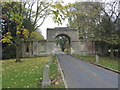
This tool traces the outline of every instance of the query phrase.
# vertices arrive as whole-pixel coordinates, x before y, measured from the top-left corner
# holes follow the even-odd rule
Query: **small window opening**
[[[29,46],[27,44],[26,51],[27,52],[29,52]]]

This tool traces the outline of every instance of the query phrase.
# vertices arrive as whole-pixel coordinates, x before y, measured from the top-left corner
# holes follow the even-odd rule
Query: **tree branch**
[[[43,24],[46,18],[46,16],[45,16],[42,21],[41,24],[36,27],[35,30]]]

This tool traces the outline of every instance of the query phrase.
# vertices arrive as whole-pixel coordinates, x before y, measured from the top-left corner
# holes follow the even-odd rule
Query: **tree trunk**
[[[20,60],[21,54],[21,50],[22,44],[20,43],[16,45],[16,61],[14,62],[23,62]],[[18,42],[19,42],[19,41],[18,40]]]

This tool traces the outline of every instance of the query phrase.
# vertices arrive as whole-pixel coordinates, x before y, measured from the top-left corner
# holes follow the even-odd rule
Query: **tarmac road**
[[[56,51],[56,54],[58,58],[63,71],[64,72],[65,80],[67,84],[68,88],[118,88],[118,74],[104,69],[93,65],[89,63],[73,57],[65,54],[61,52]]]

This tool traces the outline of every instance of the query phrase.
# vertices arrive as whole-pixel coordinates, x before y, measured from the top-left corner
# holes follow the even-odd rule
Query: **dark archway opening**
[[[60,50],[64,52],[68,52],[69,53],[70,52],[70,48],[71,40],[69,36],[65,34],[60,34],[56,36],[55,39],[56,46],[58,46]]]

